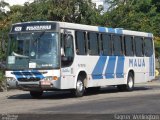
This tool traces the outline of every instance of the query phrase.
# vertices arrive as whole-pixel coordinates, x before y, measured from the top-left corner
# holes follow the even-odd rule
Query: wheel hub
[[[128,82],[129,88],[131,88],[133,87],[133,81],[131,77],[129,79],[129,84]]]
[[[77,90],[79,91],[83,91],[83,85],[82,81],[79,81],[78,79],[77,84]]]

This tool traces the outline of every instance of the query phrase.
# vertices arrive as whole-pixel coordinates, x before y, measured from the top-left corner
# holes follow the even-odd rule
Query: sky
[[[3,0],[6,2],[10,4],[11,6],[14,5],[19,4],[17,5],[22,5],[26,2],[30,2],[34,0]],[[104,3],[102,2],[105,0],[91,0],[96,3],[97,3],[97,6]],[[1,1],[2,0],[0,0],[0,1]]]
[[[23,5],[24,3],[30,1],[34,1],[32,0],[4,0],[4,1],[9,3],[11,5],[20,4],[18,5]],[[105,0],[92,0],[92,1],[97,3],[101,3]]]
[[[10,6],[15,5],[22,5],[26,2],[31,2],[35,0],[3,0],[6,2],[10,4]],[[97,9],[99,5],[104,5],[103,1],[104,3],[104,0],[92,0],[92,2],[96,3],[96,5]],[[7,7],[4,9],[8,11],[9,10]],[[0,1],[1,1],[2,0],[0,0]],[[108,8],[108,7],[107,6],[107,8]]]
[[[16,4],[21,5],[22,5],[26,2],[31,1],[33,0],[3,0],[8,3],[12,6],[13,5],[18,5]]]

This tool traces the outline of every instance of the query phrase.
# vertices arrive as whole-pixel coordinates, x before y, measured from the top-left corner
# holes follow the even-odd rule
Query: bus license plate
[[[50,86],[51,84],[51,82],[49,81],[42,81],[39,83],[43,86]]]

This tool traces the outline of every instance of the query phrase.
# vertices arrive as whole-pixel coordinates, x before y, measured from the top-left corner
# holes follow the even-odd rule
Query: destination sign
[[[24,32],[27,31],[25,32],[30,31],[41,31],[54,30],[54,31],[58,29],[57,24],[56,23],[48,22],[35,22],[31,23],[28,23],[16,24],[12,26],[11,32]]]
[[[51,30],[51,25],[39,25],[41,26],[37,25],[35,26],[28,26],[26,27],[26,31],[39,30]]]

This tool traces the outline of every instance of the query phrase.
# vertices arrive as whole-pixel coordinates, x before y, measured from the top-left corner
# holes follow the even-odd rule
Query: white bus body
[[[77,24],[72,23],[60,22],[55,22],[48,21],[44,22],[30,22],[20,23],[14,24],[11,30],[10,35],[10,39],[14,38],[19,42],[20,37],[24,38],[23,34],[30,33],[34,36],[34,32],[44,32],[46,33],[41,33],[38,39],[43,40],[47,39],[47,36],[51,36],[51,39],[58,39],[57,46],[58,44],[56,56],[51,59],[56,59],[59,63],[60,64],[53,63],[50,59],[51,63],[47,63],[45,57],[43,56],[45,59],[43,65],[36,62],[42,58],[37,59],[37,61],[27,56],[31,55],[33,57],[36,53],[31,51],[30,46],[33,43],[28,41],[29,51],[27,55],[23,54],[19,54],[14,51],[11,51],[12,45],[12,41],[10,43],[7,61],[8,66],[8,70],[6,72],[7,81],[9,86],[18,88],[30,91],[32,96],[36,97],[41,95],[42,91],[51,90],[59,90],[68,89],[73,90],[76,96],[82,96],[85,88],[105,86],[110,85],[114,85],[120,88],[127,88],[131,89],[134,87],[134,83],[138,83],[145,82],[152,80],[155,76],[155,60],[153,40],[153,35],[149,33],[135,31],[125,30],[117,28],[110,28]],[[104,41],[107,36],[111,39],[111,54],[109,55],[105,54],[105,50],[107,51],[108,47],[105,48],[105,41]],[[142,40],[142,50],[142,55],[136,52],[140,43],[135,43],[136,39]],[[76,52],[80,49],[77,49],[78,44],[80,46],[85,46],[85,50],[81,50],[82,55]],[[128,48],[127,48],[127,39],[131,40],[132,48]],[[119,48],[116,48],[116,44],[118,44],[116,40],[121,40],[120,46],[121,46],[119,53]],[[58,26],[54,30],[55,34],[52,33],[52,23]],[[94,39],[94,36],[98,37],[94,40],[98,42],[91,43],[93,42],[89,39]],[[77,42],[79,38],[83,37],[84,41]],[[70,58],[65,55],[67,54],[72,54]],[[125,55],[132,52],[133,52],[133,55]],[[129,83],[130,78],[134,80]],[[51,66],[57,65],[58,66],[55,68]],[[23,36],[18,36],[21,32]],[[94,43],[97,44],[98,45],[97,49]],[[24,48],[19,48],[17,49],[24,50]],[[33,38],[31,37],[26,40],[26,41]],[[39,50],[40,46],[41,45],[37,45]],[[149,43],[145,43],[145,39]],[[47,46],[47,42],[43,44]],[[15,68],[13,64],[17,64]],[[23,61],[21,65],[21,58]],[[72,48],[71,52],[68,51]],[[69,40],[69,43],[65,42]],[[78,80],[83,82],[77,82]],[[14,35],[17,35],[15,38]],[[128,53],[126,51],[128,49]],[[23,65],[27,65],[24,67]]]

